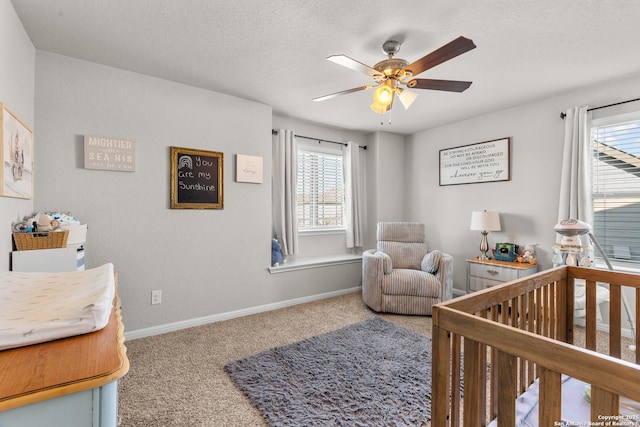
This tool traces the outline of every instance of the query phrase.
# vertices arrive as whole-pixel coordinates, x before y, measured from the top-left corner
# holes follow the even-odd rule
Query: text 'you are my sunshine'
[[[199,156],[182,155],[179,160],[178,167],[178,185],[180,190],[215,192],[216,188],[214,180],[218,176],[212,172],[217,166],[217,161],[214,159],[210,159]]]

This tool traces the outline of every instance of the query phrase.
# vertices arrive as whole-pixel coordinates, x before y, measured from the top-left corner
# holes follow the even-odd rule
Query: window
[[[307,145],[299,143],[298,154],[297,201],[298,230],[344,229],[343,206],[343,180],[342,157],[340,149],[335,150],[325,149],[312,149]]]
[[[593,149],[592,178],[592,193],[594,209],[594,233],[607,256],[613,261],[640,264],[640,113],[594,120],[591,130],[591,141]]]

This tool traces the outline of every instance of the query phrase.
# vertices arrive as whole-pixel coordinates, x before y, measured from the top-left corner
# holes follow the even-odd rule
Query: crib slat
[[[449,408],[449,403],[448,399],[449,393],[449,376],[450,368],[449,364],[450,358],[450,342],[447,338],[448,333],[440,328],[434,326],[432,330],[433,355],[432,368],[432,402],[431,409],[432,421],[440,425],[444,426],[447,419]]]
[[[492,419],[496,416],[498,409],[498,403],[499,393],[497,379],[498,377],[495,362],[498,356],[498,350],[491,347],[489,364],[490,368],[489,391],[489,418]],[[499,316],[501,319],[501,323],[506,324],[507,318],[508,304],[501,304],[500,307],[499,314],[496,310],[492,310],[493,318],[494,321],[498,321]]]
[[[587,278],[585,287],[586,289],[586,329],[585,334],[586,348],[590,350],[596,351],[596,346],[597,342],[596,337],[596,291],[597,293],[595,280],[588,280]]]
[[[637,332],[640,327],[640,288],[637,288],[635,294],[635,314],[636,312],[635,321],[635,328],[634,345],[636,346],[635,357],[635,363],[640,364],[640,349],[638,337]]]
[[[566,331],[569,330],[573,331],[573,304],[569,305],[567,301],[567,281],[564,280],[554,282],[556,291],[557,322],[556,339],[565,342],[572,342],[573,340],[572,331],[571,335]],[[570,320],[567,317],[567,313],[571,309]],[[571,328],[566,324],[571,321]]]
[[[549,336],[553,338],[557,338],[558,334],[558,319],[556,315],[557,311],[556,306],[556,296],[558,292],[556,289],[555,283],[550,283],[549,286],[550,293],[549,298],[549,312],[550,314],[549,319],[551,327]]]
[[[540,367],[538,371],[540,377],[539,410],[539,426],[554,426],[561,418],[561,403],[562,399],[561,392],[561,374],[544,368]]]
[[[527,308],[527,303],[528,299],[526,295],[519,297],[519,302],[520,322],[519,326],[521,330],[527,330],[528,317]],[[519,392],[521,393],[525,391],[527,387],[526,384],[526,373],[528,361],[521,359],[519,361]]]
[[[591,390],[591,422],[602,422],[601,418],[603,414],[618,414],[619,406],[619,396],[613,393],[604,390],[596,386],[592,385]]]
[[[536,311],[535,296],[537,292],[535,290],[527,293],[528,305],[528,326],[527,330],[530,332],[535,332],[536,316],[537,316]],[[523,386],[523,392],[534,380],[534,363],[527,360],[527,377],[526,382]]]
[[[497,421],[498,427],[511,427],[516,424],[515,413],[515,400],[517,396],[517,388],[516,357],[498,350],[497,360],[499,372],[498,381],[498,412],[499,416]],[[496,414],[491,414],[491,418],[495,418]]]
[[[541,334],[545,336],[549,336],[549,329],[550,331],[549,322],[549,292],[548,286],[541,287],[541,298],[542,302],[541,303],[542,327]]]
[[[618,307],[618,309],[610,310],[610,316],[609,323],[610,321],[609,346],[609,355],[617,358],[621,358],[621,312],[620,307],[622,306],[621,299],[621,287],[610,283],[610,307]]]
[[[462,348],[461,344],[462,340],[461,336],[457,334],[452,334],[452,364],[453,362],[451,377],[451,393],[452,397],[451,410],[451,427],[460,427],[460,413],[462,396],[461,395],[461,360]]]
[[[543,318],[542,309],[542,292],[541,288],[535,289],[536,318],[535,331],[537,335],[542,335],[542,316]]]
[[[486,399],[487,395],[486,390],[486,346],[469,339],[464,339],[464,396],[473,396],[473,398],[465,398],[463,403],[464,409],[464,426],[480,425],[475,423],[486,419]]]

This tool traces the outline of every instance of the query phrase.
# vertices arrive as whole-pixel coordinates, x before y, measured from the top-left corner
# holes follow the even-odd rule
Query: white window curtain
[[[560,188],[560,193],[558,221],[565,219],[575,219],[586,222],[593,227],[593,209],[592,194],[590,136],[590,128],[587,106],[570,108],[566,110],[564,144]],[[583,239],[583,244],[591,246],[589,239]]]
[[[366,218],[365,195],[366,195],[365,180],[365,168],[364,155],[358,144],[350,141],[342,148],[343,158],[343,172],[344,186],[346,234],[346,248],[363,247],[364,234]]]
[[[298,244],[296,191],[297,187],[297,146],[294,131],[290,130],[280,129],[273,137],[272,203],[273,209],[272,216],[274,234],[280,241],[284,255],[290,255],[298,253]]]

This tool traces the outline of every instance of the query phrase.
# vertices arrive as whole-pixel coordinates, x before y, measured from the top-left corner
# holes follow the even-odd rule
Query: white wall
[[[13,8],[9,1],[0,1],[0,64],[0,103],[3,103],[32,129],[34,124],[34,86],[35,64],[35,50]],[[9,271],[10,255],[12,244],[11,229],[12,223],[20,220],[26,215],[31,215],[33,208],[33,200],[4,197],[0,197],[0,262],[0,271]],[[39,177],[37,170],[33,181],[37,182]],[[37,140],[38,136],[36,133],[33,137]]]
[[[360,286],[360,264],[274,274],[269,274],[271,229],[271,148],[272,110],[266,105],[45,52],[38,51],[36,59],[36,169],[42,178],[36,186],[35,210],[68,210],[90,226],[85,247],[87,268],[112,261],[118,271],[125,327],[131,331]],[[224,152],[224,210],[169,209],[169,145]],[[83,138],[85,134],[133,140],[136,144],[136,172],[123,172],[83,169]],[[262,156],[264,163],[264,181],[261,185],[234,182],[234,158],[236,154]],[[150,306],[151,290],[163,290],[163,304]]]
[[[407,139],[406,154],[408,207],[407,218],[418,218],[426,224],[429,233],[430,247],[440,248],[454,256],[454,285],[458,290],[466,287],[466,259],[479,255],[480,232],[469,230],[471,211],[485,209],[501,212],[502,231],[489,233],[490,247],[499,242],[510,242],[522,245],[536,242],[540,270],[551,267],[552,246],[555,242],[554,226],[558,221],[559,186],[564,129],[564,121],[558,116],[568,108],[579,105],[601,106],[638,97],[637,89],[640,85],[640,73],[626,78],[600,84],[555,97],[415,134]],[[511,136],[511,181],[503,182],[445,186],[439,186],[439,150]],[[628,104],[625,108],[640,108],[640,104]],[[597,114],[605,114],[603,109]]]
[[[383,221],[404,221],[411,220],[406,214],[406,201],[410,196],[406,189],[404,168],[405,158],[405,137],[400,135],[387,132],[377,132],[369,135],[367,143],[367,213],[368,217],[367,236],[368,248],[376,248],[376,223]]]

